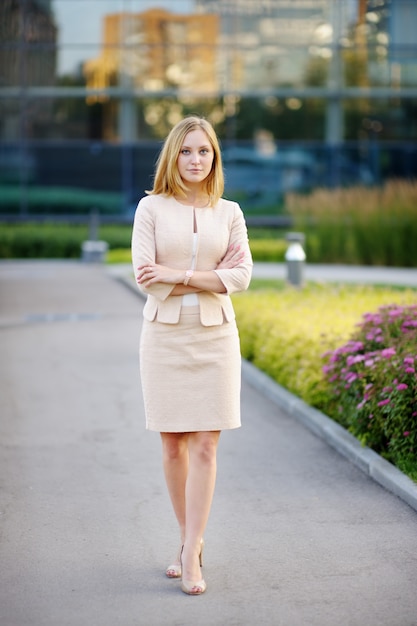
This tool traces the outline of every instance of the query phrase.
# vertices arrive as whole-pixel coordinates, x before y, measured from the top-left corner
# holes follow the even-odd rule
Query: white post
[[[292,232],[286,235],[286,239],[290,244],[285,254],[285,258],[287,265],[287,278],[289,283],[298,287],[302,286],[304,278],[304,268],[306,257],[305,250],[301,247],[305,240],[304,233]]]

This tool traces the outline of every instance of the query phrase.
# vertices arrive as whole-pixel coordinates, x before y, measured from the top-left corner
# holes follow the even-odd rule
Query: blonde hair
[[[217,136],[212,126],[207,120],[194,116],[190,116],[183,119],[173,127],[167,137],[157,160],[153,186],[152,190],[145,192],[149,194],[162,194],[169,197],[176,195],[186,197],[187,187],[180,176],[177,165],[178,157],[186,136],[189,132],[199,129],[203,130],[207,136],[214,152],[213,164],[210,173],[203,182],[205,192],[209,195],[211,204],[215,205],[223,194],[224,188],[224,177],[220,146]]]

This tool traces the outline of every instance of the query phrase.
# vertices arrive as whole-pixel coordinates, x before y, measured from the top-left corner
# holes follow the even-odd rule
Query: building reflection
[[[88,61],[83,65],[88,88],[101,90],[114,85],[124,86],[125,79],[129,87],[145,92],[156,92],[172,87],[180,93],[185,89],[204,94],[216,92],[218,88],[216,73],[216,46],[219,30],[219,15],[181,15],[158,9],[152,9],[142,13],[134,14],[118,14],[105,16],[103,27],[103,47],[99,57]],[[97,101],[106,96],[91,95],[88,101]]]
[[[174,90],[180,99],[183,93],[192,93],[194,98],[205,95],[217,93],[219,87],[216,70],[216,47],[219,31],[219,15],[181,15],[160,9],[152,9],[142,13],[134,14],[121,13],[105,16],[103,20],[103,42],[100,56],[85,62],[83,67],[88,93],[87,104],[103,103],[103,139],[115,139],[114,126],[109,118],[113,113],[108,88],[117,87],[130,92],[130,97],[126,102],[133,107],[132,96],[143,96],[167,90]],[[135,123],[128,130],[129,141],[137,138]],[[149,124],[157,120],[150,109],[146,116]]]
[[[0,43],[2,44],[0,52],[0,87],[15,87],[20,90],[32,87],[50,87],[56,84],[57,46],[58,31],[53,14],[50,0],[22,3],[15,0],[1,0],[0,5]],[[50,98],[40,103],[26,103],[23,99],[6,101],[0,97],[1,114],[0,121],[0,135],[2,139],[14,138],[24,133],[32,134],[34,125],[39,133],[51,122],[52,104]],[[24,106],[25,114],[21,115]]]
[[[105,179],[109,189],[128,188],[126,196],[135,196],[134,181],[140,168],[140,187],[149,185],[144,163],[152,165],[159,141],[179,118],[189,113],[199,113],[212,121],[223,142],[231,184],[244,188],[247,195],[260,196],[250,183],[249,169],[265,174],[263,187],[278,188],[281,194],[289,187],[304,188],[330,184],[377,183],[391,176],[411,177],[417,175],[417,2],[413,0],[205,0],[155,1],[152,8],[143,0],[1,0],[0,11],[0,183],[41,184],[91,185],[84,172],[74,173],[79,164],[88,163],[92,171],[101,161],[96,186],[103,184],[104,152],[110,173]],[[84,153],[65,164],[66,156],[77,149]],[[259,147],[261,138],[268,137],[269,153]],[[147,157],[135,156],[146,149]]]

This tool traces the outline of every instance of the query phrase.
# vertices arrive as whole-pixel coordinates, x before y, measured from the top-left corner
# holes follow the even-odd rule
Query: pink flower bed
[[[330,392],[329,404],[326,408],[327,413],[336,419],[364,443],[401,468],[405,467],[417,480],[417,305],[409,306],[390,305],[382,307],[375,313],[365,313],[358,329],[347,343],[323,356],[325,363],[323,370]]]

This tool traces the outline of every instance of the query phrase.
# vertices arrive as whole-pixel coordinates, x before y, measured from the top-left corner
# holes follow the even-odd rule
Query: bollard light
[[[295,232],[291,232],[286,234],[286,239],[289,243],[289,246],[285,254],[285,258],[287,266],[287,279],[290,284],[300,287],[303,283],[304,279],[304,270],[306,255],[302,245],[305,241],[305,237],[303,233]]]
[[[100,217],[97,209],[93,209],[90,213],[89,230],[89,239],[82,243],[82,261],[89,263],[101,263],[105,262],[108,249],[108,245],[107,242],[98,240],[98,234],[100,222]]]
[[[87,240],[82,243],[82,260],[87,263],[105,263],[106,257],[108,250],[108,246],[107,242],[98,240]]]

